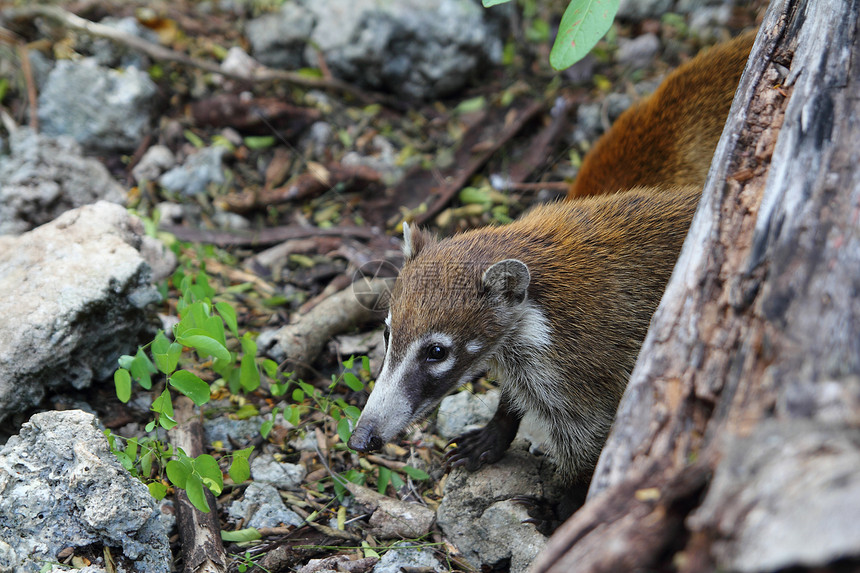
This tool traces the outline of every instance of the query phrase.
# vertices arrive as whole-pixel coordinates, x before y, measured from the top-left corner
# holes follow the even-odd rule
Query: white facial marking
[[[476,339],[471,341],[466,344],[465,348],[467,352],[471,354],[475,354],[479,352],[483,349],[483,345],[480,341]]]

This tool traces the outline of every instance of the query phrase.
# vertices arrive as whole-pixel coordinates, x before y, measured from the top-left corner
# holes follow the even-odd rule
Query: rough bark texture
[[[697,571],[840,570],[860,567],[860,337],[860,103],[860,0],[774,0],[767,12],[716,155],[696,218],[669,286],[655,317],[594,477],[587,504],[559,530],[533,566],[534,571],[616,571],[638,569]]]

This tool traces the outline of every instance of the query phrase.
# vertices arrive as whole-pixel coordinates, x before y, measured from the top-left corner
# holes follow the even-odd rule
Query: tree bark
[[[716,154],[696,217],[667,290],[655,316],[594,476],[586,505],[557,531],[531,570],[551,572],[648,569],[692,571],[838,570],[860,567],[860,169],[860,42],[857,37],[860,0],[773,0],[765,16]]]

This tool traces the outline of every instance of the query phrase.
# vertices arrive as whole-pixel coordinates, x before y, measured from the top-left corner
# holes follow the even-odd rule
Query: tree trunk
[[[533,571],[713,570],[764,571],[793,567],[797,570],[856,570],[860,565],[860,169],[860,42],[857,35],[860,0],[773,0],[762,24],[713,163],[698,212],[672,278],[654,319],[594,476],[587,504],[559,529],[533,567]]]

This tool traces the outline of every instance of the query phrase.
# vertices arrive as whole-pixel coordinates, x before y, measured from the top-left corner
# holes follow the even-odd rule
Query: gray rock
[[[471,473],[458,468],[450,474],[444,490],[444,497],[437,511],[437,523],[447,537],[477,569],[485,564],[491,566],[510,560],[511,573],[524,572],[546,542],[546,537],[537,531],[534,525],[521,522],[528,517],[523,507],[508,500],[515,496],[529,496],[537,498],[560,499],[564,487],[553,477],[551,469],[542,459],[532,456],[522,449],[523,442],[516,442],[501,461]]]
[[[55,218],[65,211],[103,199],[121,204],[125,199],[125,191],[110,175],[105,167],[95,159],[83,157],[80,145],[69,137],[54,138],[40,135],[27,128],[21,128],[11,134],[9,141],[10,155],[0,155],[0,235],[22,233]]]
[[[442,0],[432,3],[415,0],[390,1],[386,0],[304,0],[301,4],[287,3],[279,14],[262,18],[247,30],[256,57],[265,64],[295,67],[299,47],[304,46],[302,65],[316,65],[317,49],[321,50],[330,69],[340,78],[375,89],[387,90],[410,97],[433,98],[450,94],[462,88],[489,65],[496,65],[501,61],[502,45],[498,14],[505,11],[497,8],[491,13],[472,0]],[[310,21],[314,23],[308,43],[305,36]]]
[[[253,482],[245,490],[243,500],[233,502],[228,509],[228,515],[236,520],[245,519],[245,527],[274,527],[281,524],[298,526],[303,523],[303,519],[296,513],[286,508],[276,488],[268,483]]]
[[[132,176],[138,184],[144,181],[155,181],[163,173],[167,170],[172,168],[176,163],[176,159],[173,153],[167,146],[161,145],[152,145],[144,154],[132,170]]]
[[[225,181],[222,163],[222,157],[226,151],[225,147],[215,146],[204,148],[189,156],[183,164],[168,171],[157,180],[164,188],[172,192],[193,195],[200,193],[205,193],[211,184],[219,185]]]
[[[156,86],[146,73],[133,67],[122,72],[98,65],[92,58],[80,61],[59,61],[49,74],[39,98],[39,117],[43,133],[50,135],[70,135],[89,150],[104,151],[130,151],[135,149],[149,129],[154,109],[153,103],[157,92]]]
[[[116,360],[122,354],[133,354],[138,343],[153,335],[145,307],[161,298],[150,282],[150,268],[139,252],[143,239],[143,224],[118,205],[101,201],[65,213],[53,221],[18,237],[0,236],[0,290],[8,295],[0,298],[0,316],[4,316],[5,326],[0,332],[0,419],[38,404],[48,389],[70,386],[79,389],[89,386],[92,381],[110,379],[117,365]]]
[[[296,489],[301,485],[302,481],[306,475],[306,470],[303,465],[277,462],[271,454],[261,454],[251,461],[251,474],[253,479],[258,482],[264,482],[269,483],[281,489]]]
[[[143,573],[161,573],[171,569],[171,557],[167,533],[160,525],[154,510],[155,502],[144,485],[125,471],[111,452],[94,416],[77,410],[48,412],[35,415],[0,450],[0,555],[3,571],[27,572],[37,571],[47,562],[54,561],[59,551],[67,547],[81,548],[93,544],[122,548],[122,555],[132,563],[132,569],[122,567],[123,560],[117,560],[121,571],[135,571]]]
[[[444,566],[436,556],[435,551],[429,547],[423,547],[412,542],[402,541],[394,544],[385,553],[373,569],[373,573],[399,573],[405,568],[414,568],[418,570],[444,572],[450,569]]]
[[[316,24],[316,19],[313,13],[299,3],[288,2],[283,4],[279,12],[255,18],[247,23],[245,32],[252,46],[254,57],[266,66],[288,69],[295,69],[305,66],[304,52]]]
[[[439,407],[436,420],[436,429],[439,436],[447,440],[452,439],[471,429],[485,425],[492,417],[498,407],[499,392],[496,388],[483,394],[477,395],[467,391],[462,391],[444,398]]]
[[[620,38],[616,59],[621,64],[628,65],[635,68],[641,68],[650,64],[656,56],[660,48],[660,42],[658,37],[652,33],[647,33],[632,39]]]
[[[258,416],[243,420],[231,419],[223,416],[219,416],[213,419],[206,419],[203,423],[206,441],[211,444],[217,442],[223,447],[229,451],[233,450],[231,439],[239,444],[247,444],[256,437],[260,435],[260,429],[264,419]]]
[[[620,0],[619,8],[617,13],[617,17],[623,19],[640,20],[648,18],[658,18],[663,14],[670,12],[673,5],[673,0]]]
[[[239,75],[245,77],[250,77],[255,69],[259,68],[260,64],[243,50],[237,46],[233,46],[228,51],[227,55],[221,63],[220,67],[224,72]]]

